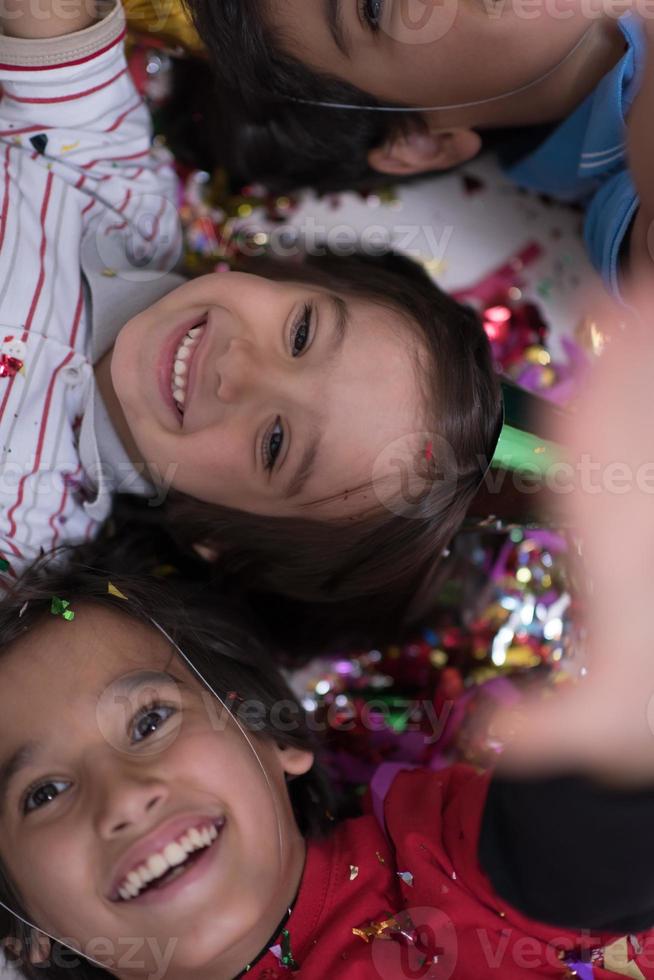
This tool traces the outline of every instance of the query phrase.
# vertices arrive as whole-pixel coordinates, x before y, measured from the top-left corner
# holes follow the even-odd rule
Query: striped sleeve
[[[0,104],[0,137],[5,149],[16,146],[59,179],[79,190],[85,226],[97,220],[104,209],[116,218],[103,227],[127,231],[130,223],[146,236],[164,229],[170,244],[180,239],[176,212],[176,180],[168,152],[153,148],[151,117],[129,74],[124,48],[125,20],[121,4],[106,4],[99,0],[99,10],[106,15],[94,25],[67,37],[36,41],[0,36],[0,83],[4,95]]]
[[[97,473],[86,472],[80,462],[78,436],[94,396],[91,311],[85,296],[82,255],[95,256],[93,269],[114,275],[117,289],[130,287],[129,270],[146,268],[158,277],[174,265],[179,232],[175,203],[176,183],[169,160],[151,151],[151,119],[128,74],[123,46],[124,18],[121,6],[111,5],[97,24],[67,37],[37,41],[0,37],[0,271],[0,589],[42,550],[82,541],[96,530],[84,506],[97,489]]]

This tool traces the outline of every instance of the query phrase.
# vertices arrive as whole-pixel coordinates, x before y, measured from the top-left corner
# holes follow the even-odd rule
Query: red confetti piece
[[[13,357],[3,354],[0,357],[0,377],[5,378],[12,378],[22,370],[23,366],[23,361]]]

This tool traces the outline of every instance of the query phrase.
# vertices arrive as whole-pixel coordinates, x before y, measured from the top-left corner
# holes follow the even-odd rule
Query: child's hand
[[[654,286],[637,297],[642,322],[628,322],[624,332],[610,345],[592,377],[574,424],[574,433],[561,433],[561,442],[572,443],[577,462],[576,489],[566,503],[569,517],[580,530],[592,592],[589,601],[588,676],[546,701],[523,706],[520,719],[501,717],[499,723],[517,733],[502,762],[503,768],[524,773],[578,769],[612,781],[654,782]]]

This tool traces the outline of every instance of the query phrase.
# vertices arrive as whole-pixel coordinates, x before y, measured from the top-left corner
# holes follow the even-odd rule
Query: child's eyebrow
[[[32,762],[35,756],[43,748],[43,743],[34,741],[23,744],[0,766],[0,813],[4,812],[7,794],[9,786],[14,777],[22,770],[28,767]]]
[[[19,772],[33,764],[35,758],[44,747],[44,743],[40,741],[32,741],[22,744],[0,767],[0,813],[4,812],[8,790],[11,782]],[[113,682],[112,689],[112,695],[125,697],[143,687],[164,681],[168,683],[173,682],[181,687],[185,686],[183,681],[166,671],[154,670],[143,670],[136,673],[126,675]]]
[[[306,446],[296,469],[288,481],[282,495],[285,500],[299,495],[314,470],[322,433],[317,429]],[[334,321],[334,333],[328,357],[332,358],[336,356],[342,347],[349,324],[349,309],[346,302],[340,297],[335,294],[328,294],[328,299],[333,311]]]
[[[350,48],[345,35],[342,6],[341,0],[324,0],[324,6],[326,19],[333,39],[336,45],[343,55],[348,58],[350,57]]]

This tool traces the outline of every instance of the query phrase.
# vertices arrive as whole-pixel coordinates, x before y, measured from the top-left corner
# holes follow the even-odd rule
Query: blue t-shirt
[[[510,178],[521,186],[554,196],[561,200],[580,202],[586,206],[585,241],[592,261],[614,293],[619,294],[619,264],[621,247],[640,203],[627,166],[627,136],[626,117],[639,89],[646,56],[646,43],[640,21],[628,13],[618,21],[626,42],[626,53],[577,109],[554,130],[537,149],[507,170]]]

